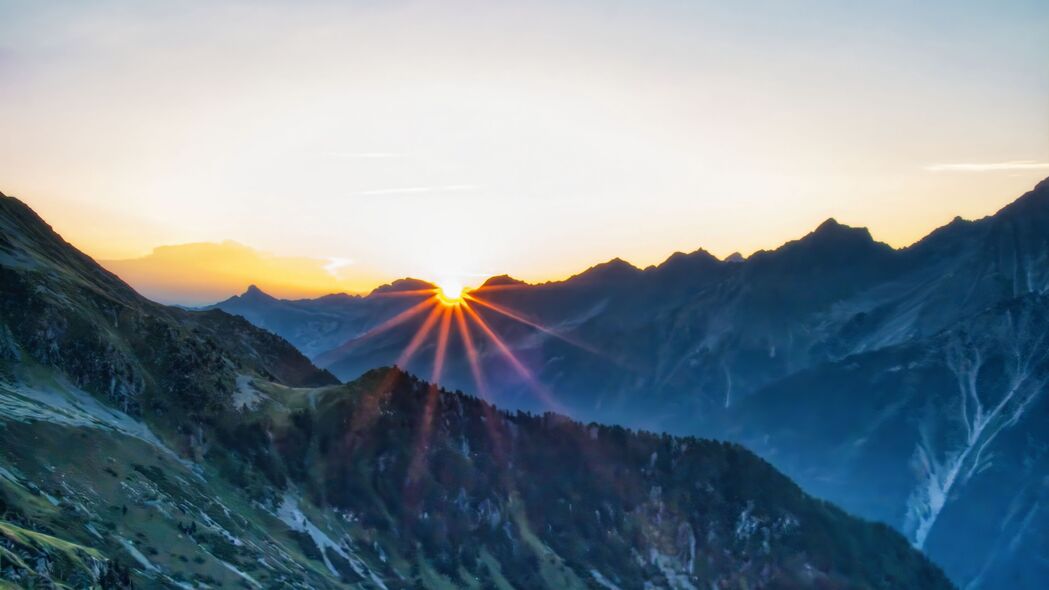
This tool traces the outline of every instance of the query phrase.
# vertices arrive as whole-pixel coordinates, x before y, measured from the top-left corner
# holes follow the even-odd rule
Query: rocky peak
[[[257,286],[252,283],[240,297],[242,300],[251,301],[275,301],[274,297],[266,293]]]
[[[568,280],[579,279],[584,279],[589,281],[600,280],[621,280],[633,277],[640,273],[641,270],[621,258],[616,257],[606,262],[594,266],[576,276]]]
[[[526,282],[516,279],[508,275],[504,274],[502,275],[492,276],[485,281],[480,287],[507,286],[523,286],[528,284]]]
[[[382,285],[374,289],[371,294],[393,293],[409,291],[435,289],[435,285],[426,281],[414,278],[403,278],[395,280],[391,283]]]

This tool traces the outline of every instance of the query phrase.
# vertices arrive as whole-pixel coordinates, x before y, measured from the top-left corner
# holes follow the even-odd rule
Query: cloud
[[[387,159],[401,158],[405,157],[401,154],[389,152],[327,152],[323,155],[328,158],[339,159]]]
[[[987,163],[962,163],[936,164],[925,167],[925,170],[933,172],[984,172],[1007,171],[1038,170],[1049,169],[1049,162],[1040,162],[1033,160],[1015,160],[1010,161]]]
[[[312,297],[339,292],[366,292],[389,277],[361,265],[350,258],[333,256],[322,258],[274,255],[231,241],[194,243],[156,247],[149,255],[132,259],[100,261],[103,266],[118,275],[145,296],[161,302],[197,305],[215,302],[242,291],[253,283],[271,295],[290,298]]]
[[[343,268],[355,264],[352,259],[337,257],[328,257],[328,263],[322,268],[327,272],[334,277],[339,278],[339,270]]]
[[[373,196],[403,194],[436,193],[441,192],[451,192],[472,191],[477,189],[476,185],[464,184],[451,185],[427,186],[379,189],[360,191],[352,193],[359,196]]]

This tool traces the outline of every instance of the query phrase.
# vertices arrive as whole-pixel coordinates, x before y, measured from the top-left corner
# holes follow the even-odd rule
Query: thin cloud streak
[[[928,166],[925,169],[932,172],[987,172],[1002,171],[1035,170],[1049,169],[1049,162],[1040,162],[1032,160],[1017,160],[991,163],[964,163],[936,164]]]
[[[428,186],[379,189],[359,191],[352,194],[362,196],[373,196],[386,195],[409,194],[473,191],[479,188],[474,185],[464,184],[450,185]]]
[[[322,268],[333,277],[338,278],[338,272],[343,268],[353,265],[354,261],[351,259],[340,257],[328,257],[328,263]]]
[[[387,159],[404,158],[403,154],[388,152],[328,152],[323,155],[328,158],[341,159]]]

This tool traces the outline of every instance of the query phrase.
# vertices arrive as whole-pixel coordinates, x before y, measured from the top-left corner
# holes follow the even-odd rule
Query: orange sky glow
[[[304,297],[339,291],[362,292],[404,275],[471,286],[500,273],[535,282],[564,278],[615,256],[642,267],[702,247],[719,256],[771,248],[809,232],[827,217],[870,229],[876,239],[905,246],[954,218],[988,216],[1049,174],[1049,35],[1049,5],[1017,1],[841,4],[827,1],[757,2],[748,9],[716,2],[444,2],[334,3],[196,2],[156,4],[106,0],[79,4],[12,2],[0,22],[0,125],[9,141],[0,143],[0,191],[24,199],[68,240],[115,271],[144,293],[163,302],[203,304],[236,294],[252,283],[283,297]]]

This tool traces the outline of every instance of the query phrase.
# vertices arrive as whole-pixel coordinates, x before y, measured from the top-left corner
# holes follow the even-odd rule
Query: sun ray
[[[506,307],[481,299],[472,292],[464,294],[464,298],[505,316],[518,322],[529,326],[544,333],[559,339],[569,344],[598,356],[606,356],[605,354],[590,346],[575,339],[533,321]]]
[[[437,288],[428,288],[426,289],[418,289],[372,293],[369,297],[383,298],[388,297],[408,297],[431,296],[435,295],[437,292]]]
[[[422,344],[438,319],[443,309],[441,306],[434,306],[427,318],[416,332],[411,340],[396,362],[398,367],[405,368],[407,363]]]
[[[352,439],[358,433],[371,427],[380,415],[380,409],[381,397],[392,389],[396,381],[400,376],[399,371],[386,371],[378,385],[362,393],[360,402],[352,418],[350,427],[343,431],[343,436]]]
[[[450,308],[442,308],[440,312],[440,324],[431,377],[424,409],[411,462],[409,466],[408,480],[415,480],[426,463],[426,454],[432,427],[433,417],[440,393],[439,388],[439,381],[442,375],[452,316]]]
[[[481,329],[495,345],[514,369],[549,408],[556,411],[562,411],[560,406],[545,388],[512,352],[508,346],[491,328],[472,307],[465,299],[461,306],[469,316]]]
[[[450,307],[442,310],[441,320],[438,335],[438,339],[431,379],[431,382],[437,384],[442,377],[452,317]]]
[[[475,384],[482,399],[487,399],[487,390],[484,382],[477,350],[474,345],[473,338],[466,321],[465,315],[461,305],[453,309],[458,329],[462,339],[467,358]]]
[[[399,325],[424,311],[429,307],[436,306],[437,302],[435,297],[431,296],[407,309],[384,321],[370,329],[362,335],[353,340],[361,340],[369,338],[379,334]]]
[[[491,404],[483,374],[478,353],[469,327],[461,305],[453,309],[457,326],[463,341],[463,344],[474,380],[478,396],[482,401],[482,410],[484,415],[485,427],[493,446],[493,453],[497,460],[502,461],[506,456],[503,439],[498,427],[502,423],[500,415]]]
[[[424,311],[429,307],[438,305],[436,297],[432,296],[382,322],[361,335],[348,340],[338,347],[317,357],[316,364],[322,367],[326,367],[339,360],[342,355],[361,341],[375,336],[401,324]]]
[[[406,487],[417,476],[422,464],[424,452],[423,446],[428,435],[429,419],[428,414],[433,412],[432,404],[435,400],[437,392],[435,383],[431,383],[428,393],[417,443],[414,449],[412,460],[409,464],[408,476],[405,483]],[[397,365],[403,369],[407,363],[424,341],[431,330],[440,317],[447,314],[448,309],[436,304],[397,361]],[[439,341],[438,348],[442,346]]]
[[[403,374],[399,371],[388,371],[378,385],[362,396],[360,410],[355,414],[346,436],[352,436],[363,427],[374,422],[379,415],[382,397],[388,393],[397,379]],[[416,330],[410,342],[398,359],[396,364],[403,370],[405,366],[425,340],[437,319],[439,313],[447,310],[431,300],[432,310],[418,330]]]

